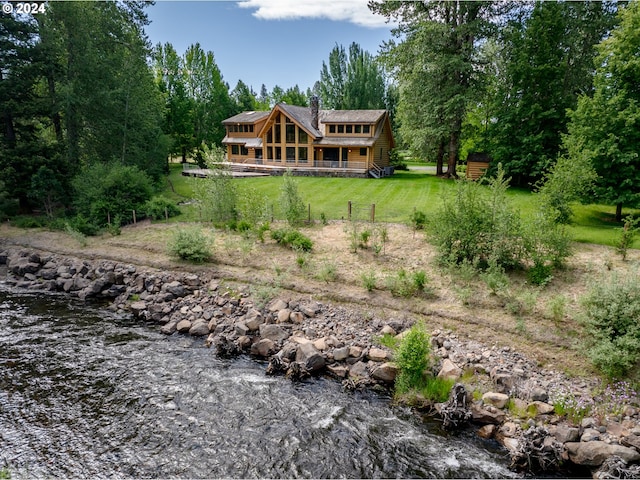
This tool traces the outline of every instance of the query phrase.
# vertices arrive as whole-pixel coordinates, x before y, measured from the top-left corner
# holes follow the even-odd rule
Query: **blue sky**
[[[233,88],[240,78],[258,93],[263,82],[270,92],[276,84],[286,89],[297,84],[304,92],[318,80],[323,61],[328,62],[329,53],[337,43],[347,48],[354,41],[364,49],[375,55],[383,42],[391,39],[391,27],[383,18],[374,16],[366,7],[367,0],[287,0],[195,1],[160,0],[146,10],[152,23],[145,28],[152,44],[171,42],[179,54],[183,54],[189,45],[199,42],[205,51],[212,51],[225,81]]]

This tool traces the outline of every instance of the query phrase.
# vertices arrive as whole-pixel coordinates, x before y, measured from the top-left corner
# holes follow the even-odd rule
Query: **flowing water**
[[[265,365],[246,357],[230,360],[219,359],[198,340],[180,336],[163,337],[155,328],[98,308],[75,303],[65,297],[29,295],[0,288],[0,472],[9,470],[12,478],[59,477],[303,478],[378,478],[385,477],[492,478],[512,476],[505,454],[492,443],[479,440],[472,434],[445,435],[434,423],[426,422],[407,409],[390,406],[389,399],[371,392],[345,392],[335,380],[320,378],[297,384],[283,378],[264,376]]]

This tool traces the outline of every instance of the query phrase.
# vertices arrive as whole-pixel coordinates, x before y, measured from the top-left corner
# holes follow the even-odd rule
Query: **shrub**
[[[203,263],[209,260],[211,256],[211,241],[199,227],[184,229],[178,229],[169,243],[168,248],[170,254],[184,260],[196,263]]]
[[[238,200],[238,209],[239,217],[245,222],[249,224],[252,229],[256,228],[261,224],[267,221],[268,217],[268,206],[269,204],[266,196],[261,194],[254,188],[244,185],[242,189],[240,190]]]
[[[640,276],[636,274],[630,274],[624,277],[613,274],[610,278],[593,285],[581,301],[585,316],[585,324],[591,340],[587,354],[595,366],[610,378],[620,378],[637,366],[640,361],[640,289]]]
[[[396,379],[395,388],[396,394],[402,394],[407,392],[412,389],[420,389],[423,385],[425,372],[430,366],[430,338],[423,324],[418,322],[411,328],[407,334],[401,341],[395,354],[395,362],[398,368],[398,375]]]
[[[361,276],[362,283],[364,288],[369,292],[370,292],[376,288],[376,275],[375,273],[372,269],[371,271],[362,273]]]
[[[26,229],[31,228],[39,228],[43,227],[47,225],[47,219],[43,217],[31,216],[17,216],[12,218],[11,223],[18,228],[22,228]]]
[[[494,258],[499,266],[508,269],[518,266],[525,259],[522,236],[522,228],[519,215],[511,205],[506,195],[508,182],[500,165],[497,177],[490,180],[488,189],[476,182],[465,180],[458,180],[453,196],[445,200],[443,206],[437,213],[433,223],[438,229],[432,232],[434,241],[440,251],[441,257],[447,262],[457,264],[466,261],[481,268],[486,266],[490,258]]]
[[[132,218],[132,210],[143,211],[146,203],[152,196],[153,191],[152,182],[149,176],[137,167],[128,165],[95,163],[85,168],[73,179],[72,184],[75,191],[74,204],[79,214],[86,218],[88,222],[99,228],[108,224],[109,217]]]
[[[542,286],[546,286],[553,278],[552,271],[553,273],[553,266],[540,262],[535,262],[533,266],[528,269],[527,274],[527,278],[532,284]]]
[[[640,224],[640,218],[635,219],[631,216],[626,216],[623,227],[619,229],[620,231],[620,236],[616,245],[616,250],[621,256],[623,261],[626,260],[627,251],[632,245]]]
[[[169,217],[173,217],[180,214],[180,210],[176,203],[162,196],[156,196],[146,202],[144,208],[146,216],[154,220],[166,219],[165,215]]]
[[[427,223],[427,217],[425,213],[416,209],[411,215],[410,220],[412,225],[415,230],[423,230]]]
[[[284,216],[290,226],[298,226],[302,224],[306,217],[306,210],[305,205],[298,191],[298,186],[297,182],[293,177],[290,171],[287,171],[283,176],[283,183],[281,187],[280,202]]]
[[[426,273],[422,270],[414,272],[410,275],[404,269],[400,269],[395,275],[391,275],[386,278],[386,286],[393,296],[409,298],[419,292],[424,292],[428,281]]]
[[[193,178],[193,185],[194,197],[198,200],[199,204],[201,219],[215,223],[225,223],[231,220],[236,220],[238,216],[238,196],[237,185],[233,178],[230,168],[224,161],[225,152],[224,148],[215,146],[210,148],[205,145],[202,150],[202,154],[210,173],[206,178]]]
[[[316,278],[327,283],[335,281],[338,277],[337,270],[335,263],[328,261],[324,261],[320,266],[317,271]]]
[[[312,240],[297,230],[289,229],[277,229],[271,231],[271,237],[278,243],[299,251],[308,252],[312,250],[313,246]]]

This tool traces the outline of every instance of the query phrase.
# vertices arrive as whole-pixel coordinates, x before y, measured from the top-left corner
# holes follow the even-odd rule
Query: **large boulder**
[[[609,444],[603,441],[593,441],[589,442],[569,442],[564,444],[569,458],[574,464],[589,466],[600,466],[607,458],[615,455],[623,459],[627,463],[640,461],[640,453],[635,449],[627,447],[621,445]]]
[[[374,368],[370,375],[375,379],[387,383],[393,383],[395,380],[398,373],[398,367],[394,363],[390,362],[385,362]]]
[[[269,339],[275,342],[279,342],[284,340],[288,338],[289,334],[287,330],[280,325],[272,324],[261,324],[259,327],[260,337],[264,339]]]
[[[493,392],[487,392],[482,396],[482,400],[484,404],[493,406],[500,409],[504,408],[508,402],[509,396],[505,394],[501,393]]]
[[[445,359],[439,372],[437,376],[440,378],[450,379],[456,381],[462,374],[462,369],[455,365],[450,359]]]
[[[322,354],[314,347],[312,343],[305,343],[299,345],[296,352],[296,362],[299,362],[303,364],[308,372],[314,372],[323,369],[325,366],[325,360]]]

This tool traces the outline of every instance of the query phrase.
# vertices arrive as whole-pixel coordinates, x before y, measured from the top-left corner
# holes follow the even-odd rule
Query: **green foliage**
[[[97,235],[99,231],[99,227],[89,219],[82,215],[83,214],[79,214],[67,220],[64,228],[68,231],[74,231],[79,233],[85,236],[92,236]]]
[[[316,278],[326,283],[330,283],[335,281],[338,277],[337,267],[335,263],[334,263],[325,259],[317,269]]]
[[[415,210],[412,214],[410,218],[411,223],[415,231],[416,230],[423,230],[427,224],[427,215],[423,212],[419,210]]]
[[[156,220],[164,219],[167,217],[173,217],[180,214],[180,210],[176,203],[162,196],[156,196],[146,202],[144,209],[147,217]]]
[[[390,291],[393,296],[408,298],[420,293],[424,292],[428,282],[428,278],[425,272],[421,270],[415,271],[410,274],[404,269],[401,269],[394,275],[387,276],[385,280],[387,289]]]
[[[455,383],[455,380],[446,378],[434,377],[427,377],[424,386],[420,388],[420,392],[425,399],[431,403],[439,403],[446,402]]]
[[[190,228],[179,228],[174,234],[168,245],[169,254],[184,260],[195,263],[203,263],[209,261],[211,257],[211,249],[212,243],[209,237],[205,234],[201,228],[196,227]]]
[[[45,219],[41,217],[29,216],[16,216],[11,219],[11,223],[15,226],[19,228],[40,228],[46,226],[47,223]]]
[[[210,148],[205,145],[202,149],[202,157],[211,173],[204,179],[194,177],[194,197],[198,200],[200,209],[201,219],[217,223],[224,223],[238,219],[238,196],[237,185],[232,176],[230,169],[224,162],[225,151],[223,147],[214,146]]]
[[[495,258],[490,258],[486,270],[480,274],[482,279],[490,290],[492,294],[497,295],[503,293],[509,287],[509,279],[505,272],[504,268],[499,264]]]
[[[375,271],[372,270],[367,272],[363,272],[360,277],[362,282],[363,287],[369,292],[373,291],[376,287],[377,280],[376,276]]]
[[[306,215],[306,207],[298,191],[298,184],[289,170],[283,176],[283,183],[280,192],[280,204],[285,218],[290,226],[299,226],[305,221]]]
[[[55,172],[43,164],[31,179],[31,187],[29,193],[29,197],[37,201],[42,207],[49,218],[53,218],[55,206],[61,201],[63,195],[63,184],[59,180]]]
[[[260,193],[254,188],[244,185],[239,192],[237,205],[239,217],[244,221],[248,223],[253,230],[268,220],[268,201],[266,196]]]
[[[419,389],[423,386],[425,374],[430,365],[430,338],[423,324],[417,322],[408,332],[401,341],[395,353],[395,362],[399,371],[395,385],[395,392],[400,395],[407,392],[412,389]]]
[[[318,85],[318,92],[324,109],[378,109],[385,108],[385,79],[382,67],[376,62],[374,57],[369,52],[362,50],[359,44],[353,42],[349,47],[348,56],[343,45],[336,45],[330,53],[329,58],[329,65],[323,62]]]
[[[527,270],[527,278],[532,284],[540,286],[544,286],[548,284],[553,278],[553,269],[552,265],[536,262]]]
[[[524,260],[524,247],[522,237],[522,227],[519,216],[507,198],[508,179],[504,178],[504,173],[500,167],[497,177],[489,181],[489,188],[485,189],[478,183],[465,180],[458,181],[453,195],[445,199],[441,209],[437,212],[436,219],[433,224],[437,226],[432,233],[433,238],[440,251],[440,255],[445,261],[456,264],[466,261],[475,265],[486,266],[491,258],[501,267],[506,269],[514,268]]]
[[[296,250],[304,252],[308,252],[312,250],[313,246],[312,240],[300,232],[293,229],[284,228],[271,231],[271,238],[275,240],[278,243]]]
[[[565,296],[559,294],[552,297],[548,302],[547,315],[553,319],[556,324],[560,323],[564,318],[567,301]]]
[[[616,250],[621,256],[623,261],[626,260],[627,252],[628,248],[630,248],[640,227],[640,217],[635,219],[631,216],[626,216],[623,227],[620,230],[620,235],[616,245]]]
[[[611,30],[614,8],[604,2],[534,2],[528,12],[513,17],[501,32],[501,42],[498,46],[497,55],[489,65],[497,65],[493,102],[484,118],[491,119],[482,131],[485,139],[491,146],[489,151],[496,162],[502,162],[507,173],[518,186],[528,187],[539,180],[547,169],[556,161],[568,119],[567,110],[575,107],[579,93],[592,91],[595,46]],[[564,192],[554,188],[552,202],[563,210],[557,212],[567,215],[565,198],[573,193],[569,190]]]
[[[595,199],[616,206],[616,221],[622,221],[622,206],[633,207],[640,204],[640,157],[636,148],[640,141],[640,91],[637,87],[637,80],[640,76],[640,63],[636,61],[633,52],[637,52],[640,47],[640,36],[637,31],[640,20],[640,3],[631,1],[626,7],[619,10],[620,23],[598,47],[599,55],[596,61],[597,66],[594,81],[595,90],[593,95],[585,94],[580,98],[576,107],[570,114],[571,120],[568,127],[568,155],[573,160],[585,156],[597,173],[594,192]]]
[[[590,340],[589,348],[587,354],[594,365],[610,378],[620,378],[637,367],[640,360],[640,306],[640,276],[636,273],[623,276],[614,274],[609,278],[592,286],[588,292],[581,300],[585,317],[584,321]]]
[[[0,470],[0,480],[9,480],[11,479],[11,475],[10,470],[6,467],[1,467]]]
[[[384,346],[394,351],[396,351],[400,344],[400,340],[396,336],[386,333],[376,339],[376,341],[379,345]]]
[[[74,203],[79,214],[98,227],[107,226],[110,217],[131,218],[134,210],[143,212],[146,202],[152,197],[153,191],[152,181],[148,175],[135,166],[127,166],[117,163],[109,164],[95,163],[85,168],[74,178],[72,182],[75,193]]]

